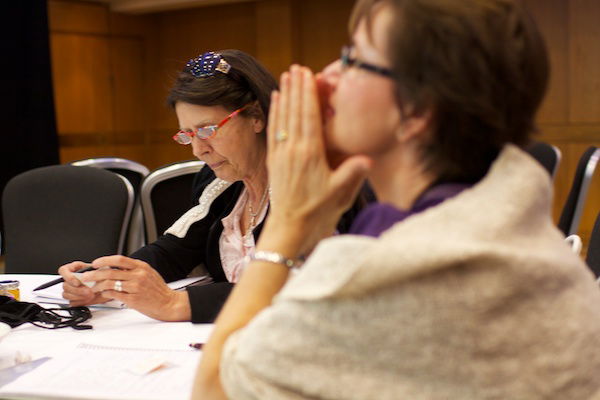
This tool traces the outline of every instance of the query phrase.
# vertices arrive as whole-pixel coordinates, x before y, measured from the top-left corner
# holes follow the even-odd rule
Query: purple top
[[[361,211],[354,221],[350,229],[349,233],[377,237],[382,233],[393,225],[413,215],[421,212],[430,207],[435,206],[452,197],[471,186],[470,184],[448,183],[433,186],[420,195],[409,210],[401,210],[389,204],[379,203],[372,203]]]

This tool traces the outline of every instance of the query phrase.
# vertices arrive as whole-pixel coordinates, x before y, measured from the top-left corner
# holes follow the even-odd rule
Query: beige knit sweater
[[[442,204],[395,225],[378,239],[348,235],[323,240],[298,275],[292,278],[276,298],[273,305],[258,315],[247,327],[228,339],[220,372],[225,389],[231,399],[499,399],[600,399],[600,291],[586,265],[571,252],[550,218],[551,184],[548,176],[536,162],[514,146],[506,146],[483,181]]]

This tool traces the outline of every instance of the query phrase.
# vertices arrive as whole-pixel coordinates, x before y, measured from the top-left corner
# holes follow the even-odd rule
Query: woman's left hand
[[[281,92],[273,94],[268,125],[268,160],[269,178],[272,191],[270,216],[267,221],[268,228],[262,231],[269,237],[279,238],[277,247],[281,249],[281,238],[288,238],[290,243],[284,245],[286,256],[296,256],[307,253],[321,239],[332,234],[342,213],[350,207],[370,167],[370,160],[364,156],[351,156],[332,168],[327,158],[324,138],[317,83],[309,68],[293,65],[290,70],[281,76]],[[271,240],[261,237],[260,246],[269,249]]]
[[[120,255],[97,258],[91,263],[95,268],[108,267],[115,267],[119,269],[103,269],[84,273],[83,280],[97,282],[91,289],[95,292],[102,292],[103,297],[121,301],[129,307],[153,318],[165,321],[189,321],[191,317],[191,311],[187,291],[175,291],[169,288],[157,271],[145,262]],[[118,285],[117,281],[120,281],[121,291],[117,291]]]

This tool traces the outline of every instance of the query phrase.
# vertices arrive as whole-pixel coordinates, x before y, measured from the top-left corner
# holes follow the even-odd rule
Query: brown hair
[[[257,59],[242,51],[233,49],[216,51],[232,67],[227,74],[216,71],[212,76],[197,78],[186,69],[179,74],[167,97],[168,106],[174,107],[177,102],[183,102],[191,104],[206,106],[222,106],[229,111],[233,111],[253,102],[257,104],[246,109],[239,115],[257,117],[266,123],[270,105],[270,96],[272,91],[277,89],[277,82],[264,66]]]
[[[408,117],[430,111],[432,115],[431,127],[432,139],[422,151],[427,168],[437,174],[440,180],[449,180],[474,182],[483,176],[505,143],[525,144],[535,129],[534,118],[546,91],[549,73],[548,56],[544,41],[532,20],[518,0],[359,0],[354,9],[349,28],[354,31],[362,17],[369,23],[374,5],[384,2],[394,7],[395,17],[391,28],[388,52],[396,84],[397,99],[402,115]]]

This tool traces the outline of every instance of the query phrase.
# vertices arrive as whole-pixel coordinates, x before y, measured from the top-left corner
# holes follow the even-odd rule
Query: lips
[[[323,119],[326,121],[330,120],[335,114],[335,110],[330,106],[325,106],[323,110]]]
[[[215,170],[214,169],[218,168],[224,164],[225,162],[226,161],[221,161],[219,162],[210,164],[209,162],[208,165],[211,169]]]

